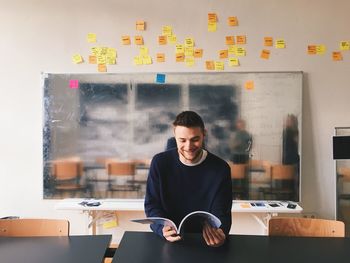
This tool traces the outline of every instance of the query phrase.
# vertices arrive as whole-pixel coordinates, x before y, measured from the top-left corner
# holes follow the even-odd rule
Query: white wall
[[[332,62],[331,51],[338,50],[339,41],[349,40],[350,2],[346,0],[296,0],[292,1],[270,0],[199,0],[189,1],[185,0],[113,1],[72,0],[50,1],[29,0],[25,1],[14,0],[8,1],[0,0],[0,46],[2,63],[0,67],[0,121],[1,125],[0,148],[0,215],[16,215],[28,217],[46,217],[69,218],[72,223],[72,234],[86,233],[86,217],[77,213],[54,211],[55,201],[42,200],[42,92],[40,72],[96,72],[96,68],[90,64],[77,65],[71,64],[71,54],[78,52],[87,58],[90,45],[85,40],[87,32],[97,33],[98,44],[117,47],[118,54],[118,65],[109,67],[110,72],[205,71],[204,62],[208,59],[218,60],[218,50],[225,48],[224,37],[228,35],[246,34],[247,38],[247,56],[241,59],[241,67],[229,68],[226,63],[226,71],[305,71],[303,99],[302,205],[307,212],[315,212],[320,217],[333,218],[335,213],[335,182],[334,163],[332,159],[331,137],[335,126],[349,126],[350,94],[350,51],[343,52],[344,62]],[[158,47],[157,39],[163,25],[171,25],[180,42],[187,36],[193,36],[197,46],[204,48],[204,57],[192,68],[187,68],[181,63],[174,63],[172,46]],[[122,34],[136,35],[135,21],[140,19],[147,21],[147,31],[142,34],[152,56],[163,50],[167,56],[167,63],[136,67],[131,60],[139,52],[135,45],[128,47],[119,45]],[[271,58],[267,61],[259,58],[264,35],[285,39],[288,47],[284,50],[272,49]],[[325,44],[328,52],[322,56],[307,56],[306,49],[308,44]],[[214,33],[207,33],[207,12],[216,12],[219,18],[218,31]],[[238,16],[240,27],[230,29],[226,24],[227,16]],[[241,228],[235,232],[245,232]]]

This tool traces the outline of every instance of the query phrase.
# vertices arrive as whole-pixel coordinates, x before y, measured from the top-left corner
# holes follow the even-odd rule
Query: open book
[[[135,222],[145,224],[159,224],[165,226],[170,226],[174,228],[179,235],[181,232],[181,228],[182,226],[189,217],[202,217],[210,226],[218,228],[221,226],[221,222],[219,218],[218,218],[214,215],[208,212],[202,211],[195,211],[186,215],[181,221],[178,227],[176,225],[172,220],[166,218],[158,217],[151,217],[140,219],[131,219],[132,222]]]

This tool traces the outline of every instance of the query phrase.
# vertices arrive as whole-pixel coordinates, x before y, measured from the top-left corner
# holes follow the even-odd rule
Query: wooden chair
[[[329,220],[308,218],[288,217],[282,217],[280,218],[270,218],[268,225],[269,236],[293,236],[326,237],[345,237],[345,224],[341,221]]]
[[[65,220],[47,219],[2,219],[0,222],[0,236],[15,237],[43,236],[69,236],[69,221]]]
[[[233,162],[229,161],[228,161],[231,171],[232,189],[233,195],[233,199],[238,200],[247,200],[249,197],[249,190],[248,169],[248,165],[246,164],[234,164]]]

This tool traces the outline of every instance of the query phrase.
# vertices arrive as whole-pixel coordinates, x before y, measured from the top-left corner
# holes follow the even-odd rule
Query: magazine
[[[198,216],[203,218],[209,225],[213,227],[218,228],[221,226],[221,222],[219,218],[218,218],[214,215],[208,212],[202,211],[195,211],[186,215],[181,221],[178,227],[176,225],[172,220],[166,218],[158,217],[151,217],[139,219],[131,219],[132,222],[135,222],[145,224],[159,224],[165,226],[169,226],[173,227],[176,231],[178,235],[181,233],[181,228],[185,221],[190,217]]]

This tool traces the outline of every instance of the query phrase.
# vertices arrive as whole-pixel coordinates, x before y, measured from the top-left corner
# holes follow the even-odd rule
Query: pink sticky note
[[[71,89],[75,89],[79,88],[79,81],[77,80],[70,80],[69,82],[69,86]]]

